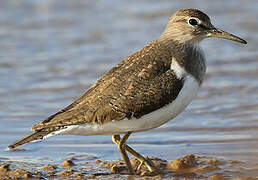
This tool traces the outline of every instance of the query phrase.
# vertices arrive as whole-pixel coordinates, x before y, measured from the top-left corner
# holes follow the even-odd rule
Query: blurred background
[[[245,163],[242,168],[253,167],[258,167],[258,49],[258,1],[254,0],[237,1],[233,0],[219,0],[215,1],[197,0],[164,0],[160,1],[152,0],[110,1],[98,0],[93,1],[87,0],[64,0],[60,1],[50,0],[22,0],[16,1],[0,0],[0,7],[0,161],[9,160],[47,163],[58,162],[70,153],[84,153],[93,155],[101,159],[115,160],[121,157],[109,136],[92,136],[88,137],[72,136],[55,136],[39,143],[34,143],[23,146],[28,151],[16,152],[9,152],[3,151],[7,146],[19,138],[29,134],[31,126],[73,102],[78,97],[88,88],[104,73],[121,60],[158,37],[162,32],[170,16],[179,8],[198,8],[209,15],[214,26],[239,36],[247,40],[249,44],[243,45],[220,39],[207,39],[201,43],[207,58],[208,67],[206,79],[196,100],[192,102],[184,112],[172,121],[157,129],[132,135],[128,142],[142,154],[149,154],[168,159],[174,159],[189,153],[239,160]]]

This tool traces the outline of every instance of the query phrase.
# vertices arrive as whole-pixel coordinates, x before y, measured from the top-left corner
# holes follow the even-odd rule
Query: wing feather
[[[45,120],[33,126],[32,130],[39,130],[46,127],[88,123],[97,123],[102,124],[114,120],[120,120],[134,116],[137,118],[160,107],[173,100],[178,95],[183,80],[175,78],[174,72],[170,70],[170,66],[172,58],[171,53],[163,50],[158,43],[154,41],[122,61],[114,67],[99,80],[84,94],[73,103]]]

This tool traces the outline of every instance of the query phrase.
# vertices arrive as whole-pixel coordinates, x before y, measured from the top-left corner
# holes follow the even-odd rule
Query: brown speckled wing
[[[138,118],[145,114],[157,109],[174,100],[180,91],[183,85],[183,79],[177,79],[173,71],[170,70],[170,66],[172,57],[171,52],[169,52],[155,41],[154,41],[122,61],[114,67],[99,80],[83,95],[72,104],[41,122],[33,126],[33,130],[39,130],[43,128],[59,127],[76,124],[93,123],[103,124],[113,120],[118,121],[127,118],[135,117]]]

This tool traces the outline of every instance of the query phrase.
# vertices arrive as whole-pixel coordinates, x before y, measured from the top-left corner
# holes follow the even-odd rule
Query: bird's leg
[[[140,154],[130,147],[131,146],[126,145],[125,148],[129,153],[136,157],[136,159],[138,159],[142,165],[143,163],[151,173],[161,173],[161,171],[156,167],[155,166],[151,160],[145,158]]]
[[[112,137],[112,141],[117,145],[120,152],[123,158],[128,169],[130,173],[130,174],[134,175],[135,173],[135,172],[132,167],[130,160],[128,157],[128,156],[125,149],[126,145],[126,143],[125,145],[126,141],[130,135],[132,133],[128,133],[124,135],[122,139],[121,140],[120,135],[113,135]]]
[[[154,164],[153,164],[151,160],[145,158],[129,146],[126,144],[124,144],[125,148],[125,150],[129,152],[131,154],[136,157],[136,159],[140,161],[141,164],[144,164],[151,173],[161,173],[160,170],[156,168]],[[114,135],[112,138],[114,143],[117,144],[121,141],[120,136],[118,135]],[[128,138],[131,133],[126,134],[125,137],[127,134],[127,138],[126,136],[127,140]]]

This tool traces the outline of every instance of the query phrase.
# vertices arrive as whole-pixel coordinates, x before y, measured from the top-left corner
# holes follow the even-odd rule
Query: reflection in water
[[[202,45],[207,55],[208,67],[207,78],[197,99],[188,107],[186,111],[174,120],[157,129],[147,132],[134,134],[128,141],[142,154],[152,154],[168,159],[174,159],[189,153],[216,156],[244,161],[251,166],[254,160],[258,160],[257,142],[258,118],[258,65],[256,48],[258,44],[258,37],[252,33],[257,31],[258,25],[256,20],[258,3],[253,0],[236,3],[232,0],[226,2],[197,0],[195,5],[190,1],[154,1],[150,2],[128,1],[119,2],[105,1],[84,1],[9,1],[1,2],[0,13],[0,52],[1,56],[0,65],[0,122],[1,126],[0,135],[0,145],[1,153],[0,162],[5,159],[35,162],[58,162],[69,153],[87,153],[102,159],[116,159],[120,157],[111,141],[111,137],[99,136],[86,137],[64,136],[51,138],[39,144],[30,144],[24,147],[28,150],[12,153],[2,151],[5,147],[15,140],[29,133],[29,127],[69,104],[80,95],[105,72],[120,60],[146,44],[160,35],[169,17],[176,9],[184,7],[196,7],[208,13],[214,25],[246,38],[249,42],[248,47],[221,40],[207,40]]]

